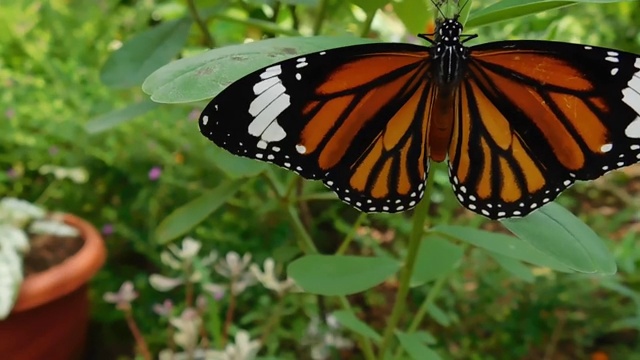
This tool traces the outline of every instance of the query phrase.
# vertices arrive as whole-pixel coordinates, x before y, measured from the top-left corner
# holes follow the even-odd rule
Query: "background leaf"
[[[142,84],[145,78],[175,57],[182,49],[186,42],[192,22],[189,17],[177,20],[165,22],[146,31],[137,34],[124,43],[122,47],[114,52],[105,63],[100,75],[102,81],[105,85],[115,88],[127,88]]]
[[[133,119],[153,110],[160,105],[148,99],[143,100],[143,101],[129,105],[121,109],[118,109],[92,119],[85,124],[85,130],[91,134],[96,134],[113,128],[123,123]]]
[[[585,224],[564,208],[554,203],[550,203],[524,218],[517,218],[502,220],[501,223],[521,239],[528,242],[538,250],[555,258],[578,272],[612,274],[616,272],[616,265],[615,260],[597,234]]]
[[[441,360],[440,355],[433,350],[429,348],[423,340],[423,336],[418,333],[407,333],[396,331],[396,335],[402,347],[412,359],[417,360]]]
[[[143,90],[150,95],[152,100],[161,103],[177,103],[192,102],[212,98],[230,84],[244,76],[265,66],[300,55],[342,46],[373,42],[374,41],[353,37],[321,37],[290,37],[269,39],[251,43],[224,47],[212,50],[196,56],[176,61],[163,67],[149,76],[143,84]]]
[[[390,276],[396,273],[401,266],[396,260],[386,257],[333,256],[329,255],[308,255],[293,261],[288,267],[288,275],[292,277],[300,287],[307,292],[321,295],[334,296],[354,294],[368,289],[381,283]]]
[[[419,254],[418,253],[412,274],[411,286],[417,286],[436,279],[447,274],[456,268],[463,256],[463,251],[462,247],[458,246],[443,238],[432,234],[423,239],[418,250]]]
[[[381,336],[372,328],[367,324],[358,318],[356,316],[352,311],[344,310],[339,310],[334,312],[333,311],[333,316],[338,320],[341,325],[350,330],[356,333],[364,336],[376,342],[381,342]]]
[[[433,227],[433,232],[463,241],[488,251],[540,266],[551,268],[558,271],[569,272],[573,272],[573,270],[562,262],[554,257],[545,254],[541,252],[527,242],[515,237],[503,234],[490,232],[473,228],[460,226],[447,226],[446,225]]]
[[[246,179],[237,179],[224,182],[214,189],[206,192],[183,206],[177,208],[166,217],[158,226],[155,233],[157,242],[160,244],[166,243],[186,233],[205,219],[221,206],[241,188],[247,181]]]

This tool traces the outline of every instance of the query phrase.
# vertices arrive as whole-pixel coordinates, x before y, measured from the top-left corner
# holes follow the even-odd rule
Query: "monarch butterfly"
[[[464,35],[457,15],[439,22],[434,33],[418,35],[431,46],[396,43],[384,43],[357,45],[316,52],[280,62],[254,72],[227,87],[207,105],[199,120],[200,131],[216,144],[234,154],[270,162],[294,171],[305,178],[321,180],[345,202],[364,212],[398,212],[413,208],[423,196],[430,160],[441,162],[448,158],[449,177],[456,197],[465,208],[492,219],[524,216],[552,200],[577,180],[592,180],[609,171],[640,161],[640,55],[599,47],[548,41],[498,41],[470,47],[465,45],[477,35]]]

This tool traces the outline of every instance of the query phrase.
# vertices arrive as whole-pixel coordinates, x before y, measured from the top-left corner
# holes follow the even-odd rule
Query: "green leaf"
[[[530,283],[534,282],[535,278],[530,268],[525,265],[521,262],[512,258],[501,255],[494,253],[488,252],[489,256],[490,256],[504,269],[513,275],[517,277],[526,282]]]
[[[436,235],[432,234],[424,238],[421,243],[418,252],[412,275],[411,286],[418,286],[447,274],[456,268],[463,256],[463,248],[452,243]]]
[[[192,22],[189,17],[177,20],[166,22],[151,28],[132,37],[119,49],[112,54],[106,62],[101,71],[101,79],[104,84],[113,88],[126,88],[139,85],[153,72],[170,61],[182,50],[187,40]]]
[[[515,18],[538,13],[549,10],[569,6],[578,3],[607,3],[620,2],[620,0],[590,0],[560,1],[538,0],[503,0],[481,9],[477,11],[472,12],[470,18],[465,25],[467,28],[486,25],[507,20],[511,20]]]
[[[250,177],[255,176],[264,171],[269,165],[268,163],[258,161],[244,157],[237,156],[232,154],[227,151],[222,149],[217,146],[212,146],[207,149],[207,152],[211,155],[206,157],[212,159],[216,166],[225,173],[228,177],[233,178]]]
[[[429,314],[436,322],[445,327],[448,327],[451,323],[451,321],[448,315],[441,309],[436,305],[433,303],[429,303],[427,306],[427,311]]]
[[[161,103],[181,103],[198,101],[210,98],[216,95],[231,83],[252,72],[277,62],[303,54],[344,46],[373,42],[369,40],[353,37],[288,37],[270,39],[251,43],[218,48],[190,58],[178,60],[163,67],[149,76],[143,84],[143,90],[150,95],[152,100]]]
[[[569,267],[579,272],[592,273],[612,274],[616,272],[616,265],[615,260],[599,236],[591,229],[571,213],[553,202],[522,218],[507,219],[500,222],[507,228],[521,239],[529,243],[540,251],[562,262]]]
[[[526,242],[513,236],[485,231],[473,228],[460,226],[437,226],[431,230],[439,234],[463,241],[491,252],[499,254],[536,265],[551,268],[558,271],[568,272],[572,272],[571,268],[555,258],[544,254]]]
[[[382,338],[378,333],[367,324],[359,319],[355,315],[352,311],[345,310],[333,311],[333,315],[339,322],[342,325],[346,328],[356,333],[364,336],[376,342],[380,342]]]
[[[409,355],[411,359],[418,360],[441,360],[440,355],[426,345],[424,341],[424,336],[419,333],[407,333],[396,331],[395,334],[399,341],[401,346]]]
[[[400,263],[392,258],[384,257],[333,256],[329,255],[308,255],[293,261],[288,267],[288,273],[302,289],[309,293],[328,296],[341,296],[361,292],[371,288],[381,283],[390,276],[396,273],[400,267]]]
[[[85,124],[85,130],[90,134],[97,134],[115,127],[121,124],[151,111],[160,105],[149,100],[144,100],[121,109],[115,110],[111,112],[92,119]]]
[[[365,12],[370,13],[375,10],[380,9],[389,3],[392,0],[350,0],[351,3],[359,7],[365,11]]]
[[[219,208],[243,186],[248,181],[245,179],[237,179],[223,182],[216,188],[203,194],[197,198],[178,208],[171,213],[160,223],[155,232],[156,240],[159,244],[164,244],[180,236],[185,234]]]
[[[394,2],[393,7],[394,12],[403,23],[409,32],[413,34],[425,33],[427,30],[427,25],[432,17],[425,12],[415,11],[422,8],[427,9],[431,3],[425,0],[402,0],[400,1]]]

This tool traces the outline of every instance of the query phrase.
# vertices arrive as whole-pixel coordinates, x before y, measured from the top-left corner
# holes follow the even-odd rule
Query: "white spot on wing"
[[[600,150],[602,153],[606,153],[610,151],[613,147],[613,145],[609,143],[610,144],[605,144],[601,146]]]
[[[272,102],[249,124],[248,131],[251,135],[258,137],[264,132],[271,123],[275,121],[277,116],[278,116],[285,110],[290,106],[290,96],[286,94],[282,94]]]
[[[286,137],[286,133],[282,127],[274,120],[261,135],[261,139],[267,142],[273,142],[282,140]]]
[[[264,72],[260,74],[260,78],[265,79],[279,75],[283,72],[282,71],[281,65],[277,65],[266,68]]]
[[[627,126],[625,130],[625,135],[630,138],[640,138],[640,116],[639,116]]]
[[[296,151],[301,154],[305,154],[307,150],[305,146],[303,145],[298,144],[297,146],[296,144]]]
[[[280,83],[275,84],[277,85],[272,86],[262,93],[252,101],[249,107],[249,113],[254,117],[258,115],[262,111],[277,98],[281,95],[285,93],[285,87]],[[258,84],[254,88],[254,89]]]
[[[209,120],[209,117],[206,115],[202,117],[202,121],[203,125],[207,125]]]
[[[277,84],[281,82],[279,78],[277,77],[272,77],[265,80],[263,80],[257,83],[253,86],[253,91],[255,95],[257,95],[261,94],[268,89]]]

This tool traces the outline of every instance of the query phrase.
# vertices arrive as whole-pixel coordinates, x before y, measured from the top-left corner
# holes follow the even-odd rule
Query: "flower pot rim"
[[[17,312],[28,310],[64,296],[79,288],[93,277],[106,261],[106,248],[101,235],[92,224],[76,216],[69,214],[61,214],[64,222],[80,230],[80,236],[84,241],[83,246],[72,256],[61,263],[42,272],[27,276],[21,285],[17,299],[12,311]]]

